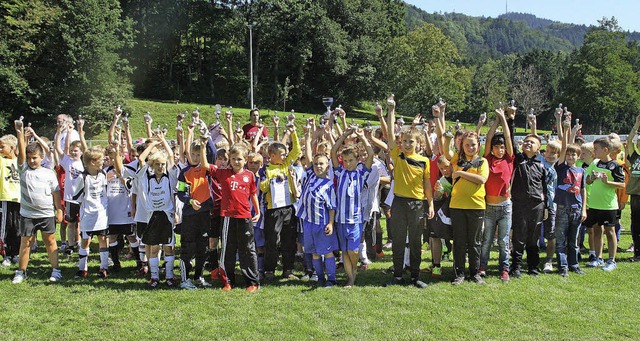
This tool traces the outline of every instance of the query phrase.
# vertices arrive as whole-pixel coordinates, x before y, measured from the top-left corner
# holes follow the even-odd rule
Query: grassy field
[[[214,288],[189,291],[162,289],[148,292],[144,280],[131,276],[135,263],[131,261],[124,262],[122,272],[103,280],[94,275],[99,264],[97,253],[91,253],[90,278],[74,281],[76,256],[61,261],[64,278],[60,284],[46,283],[50,271],[43,248],[32,257],[27,280],[18,286],[11,283],[14,267],[0,269],[0,340],[82,338],[100,340],[167,339],[320,339],[490,339],[519,340],[562,339],[598,340],[607,339],[638,339],[636,307],[640,304],[637,289],[639,264],[625,262],[632,254],[624,252],[619,253],[619,268],[611,274],[598,269],[585,269],[587,275],[562,278],[556,273],[533,278],[525,275],[521,280],[514,279],[509,283],[500,283],[496,269],[497,252],[493,252],[486,287],[469,282],[455,288],[448,283],[453,276],[451,262],[443,262],[443,276],[439,279],[423,276],[429,287],[423,290],[410,287],[382,287],[383,283],[391,277],[382,271],[392,265],[390,252],[358,276],[357,286],[353,288],[316,289],[310,282],[286,281],[263,287],[257,294],[248,294],[242,289],[222,293],[219,282],[214,283]],[[620,245],[624,249],[630,245],[628,208],[623,215],[624,229]],[[343,273],[339,273],[339,282],[344,283]],[[426,250],[423,259],[429,258]]]

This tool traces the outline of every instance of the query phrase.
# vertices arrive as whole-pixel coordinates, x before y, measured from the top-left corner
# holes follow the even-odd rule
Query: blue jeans
[[[556,250],[557,258],[559,263],[558,267],[563,270],[567,270],[570,268],[574,270],[578,267],[578,259],[579,247],[577,241],[581,223],[581,207],[577,205],[569,206],[564,206],[558,205],[556,215]]]
[[[480,263],[480,267],[485,270],[487,269],[490,252],[496,230],[498,230],[499,262],[500,271],[505,270],[509,271],[509,246],[510,232],[512,224],[512,204],[511,200],[507,200],[497,205],[486,204],[484,220],[484,229]]]

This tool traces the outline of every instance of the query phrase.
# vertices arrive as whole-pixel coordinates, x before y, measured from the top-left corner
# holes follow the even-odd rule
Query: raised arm
[[[281,117],[277,116],[277,111],[276,113],[272,118],[272,120],[274,124],[274,129],[273,134],[274,132],[273,139],[275,141],[279,141],[279,126],[280,118]]]
[[[159,137],[163,146],[166,151],[167,155],[167,170],[174,167],[175,165],[174,152],[167,140],[164,132],[161,131],[159,134]],[[205,156],[205,161],[206,159],[206,154]]]
[[[562,141],[564,141],[563,123],[562,120],[563,109],[559,107],[555,109],[554,114],[557,130],[558,138]]]
[[[309,167],[313,164],[312,157],[312,136],[311,129],[309,129],[305,127],[303,130],[305,137],[305,155],[303,167],[304,165],[305,169]]]
[[[499,119],[496,117],[487,133],[485,141],[484,155],[483,155],[486,159],[491,153],[491,141],[493,138],[495,134],[498,124]],[[497,113],[503,109],[499,108],[497,109],[496,110],[496,114]]]
[[[331,149],[331,156],[332,166],[334,167],[338,167],[339,163],[338,154],[338,150],[344,142],[346,138],[351,132],[351,130],[348,130],[343,133],[333,145]]]
[[[388,139],[388,132],[387,123],[384,117],[383,116],[383,111],[382,106],[378,105],[377,103],[374,109],[379,121],[381,126],[382,136],[383,139]]]
[[[480,131],[482,128],[482,127],[486,121],[486,113],[480,115],[476,126],[476,130],[475,131],[478,136],[480,136]]]
[[[160,144],[160,140],[154,139],[145,149],[139,156],[139,168],[143,168],[146,164],[146,159],[154,148],[159,144]]]
[[[25,163],[26,157],[26,144],[24,132],[24,125],[23,121],[19,120],[14,120],[14,126],[16,131],[17,143],[17,160],[20,167]]]
[[[208,170],[210,165],[208,162],[206,152],[206,145],[208,141],[208,138],[204,137],[206,138],[201,138],[200,143],[201,141],[200,156],[200,163],[203,168]]]
[[[396,140],[394,128],[395,124],[395,113],[396,103],[392,94],[387,100],[388,113],[387,118],[387,125],[388,143],[389,150],[395,149],[396,145]]]
[[[126,142],[127,143],[126,147],[128,152],[131,153],[134,149],[133,141],[131,133],[128,119],[122,121],[124,130],[125,130]]]
[[[30,127],[25,128],[28,130],[35,140],[42,148],[45,154],[45,155],[49,153],[51,149],[50,150],[49,144],[48,144]]]
[[[355,131],[357,136],[360,140],[365,146],[366,151],[367,153],[367,157],[365,161],[365,165],[367,169],[371,169],[373,164],[374,152],[372,147],[368,140],[365,136],[363,130],[359,129]]]
[[[557,164],[559,164],[566,161],[566,157],[567,147],[569,143],[570,136],[569,131],[571,129],[570,125],[571,125],[570,121],[563,121],[565,122],[561,122],[563,126],[559,126],[558,133],[559,137],[561,135],[560,131],[563,130],[565,131],[562,134],[563,137],[561,141],[561,148],[558,159]]]
[[[149,112],[147,112],[144,116],[145,131],[147,135],[147,138],[151,138],[153,135],[151,127],[153,120]]]
[[[109,140],[113,138],[115,134],[116,128],[117,123],[120,118],[122,114],[122,109],[118,106],[115,111],[114,114],[113,119],[108,131],[108,138]]]

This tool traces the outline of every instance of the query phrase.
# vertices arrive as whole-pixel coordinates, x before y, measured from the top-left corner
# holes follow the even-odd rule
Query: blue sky
[[[626,31],[640,31],[640,22],[638,15],[640,11],[640,1],[636,0],[507,0],[509,12],[516,12],[529,13],[544,18],[562,22],[589,25],[597,25],[597,21],[604,16],[609,17],[615,16],[622,29]],[[505,0],[406,0],[404,1],[430,13],[437,12],[455,12],[475,16],[496,17],[505,12]]]

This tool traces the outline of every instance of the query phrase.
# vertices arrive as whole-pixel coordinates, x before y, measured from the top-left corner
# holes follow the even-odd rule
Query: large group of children
[[[280,259],[282,279],[297,280],[294,264],[301,254],[306,276],[323,288],[337,285],[337,267],[344,267],[346,288],[355,285],[357,273],[383,254],[381,218],[386,219],[388,246],[392,251],[393,265],[386,286],[407,283],[422,289],[428,285],[419,278],[425,273],[440,277],[444,249],[453,251],[453,285],[469,280],[484,285],[488,273],[495,273],[505,282],[521,276],[525,250],[528,275],[554,272],[554,254],[559,275],[580,274],[580,249],[587,241],[590,255],[585,267],[599,267],[608,272],[615,271],[620,212],[631,196],[631,231],[636,251],[630,261],[640,261],[640,157],[632,140],[640,127],[639,115],[625,145],[615,133],[585,144],[578,122],[572,126],[571,113],[558,107],[554,114],[558,131],[557,139],[547,135],[544,153],[540,151],[543,138],[537,135],[535,114],[526,115],[531,132],[516,142],[514,102],[497,110],[482,147],[479,132],[487,117],[481,114],[476,131],[445,126],[446,103],[441,100],[433,106],[429,120],[418,114],[408,126],[396,113],[394,96],[386,99],[387,115],[378,103],[375,108],[380,126],[348,124],[343,108],[328,111],[319,122],[309,118],[299,139],[292,114],[281,137],[279,116],[273,117],[274,133],[270,139],[257,109],[251,110],[249,123],[233,130],[233,113],[226,111],[224,123],[205,124],[196,109],[189,124],[183,127],[184,114],[177,115],[176,139],[168,141],[166,128],[152,129],[152,116],[144,115],[147,138],[134,145],[127,117],[118,106],[109,129],[109,145],[88,147],[84,137],[84,119],[73,120],[67,114],[58,115],[55,139],[51,142],[20,120],[14,121],[16,134],[0,137],[0,188],[3,267],[17,263],[13,284],[25,280],[29,258],[39,230],[52,267],[50,282],[62,280],[57,253],[78,254],[77,279],[87,277],[91,240],[97,237],[100,265],[96,275],[103,278],[121,270],[120,253],[126,241],[137,262],[137,275],[149,277],[148,288],[158,288],[163,271],[166,286],[187,289],[212,286],[205,278],[205,271],[227,291],[240,285],[235,277],[237,261],[247,292],[256,292],[261,285],[277,281],[276,270]],[[497,272],[487,266],[495,239],[499,255]],[[421,268],[423,242],[429,244],[432,266]],[[176,233],[179,237],[180,280],[174,276]],[[609,257],[602,255],[606,236]],[[546,247],[546,259],[541,261],[539,251]],[[61,245],[58,249],[56,230],[58,222]]]

